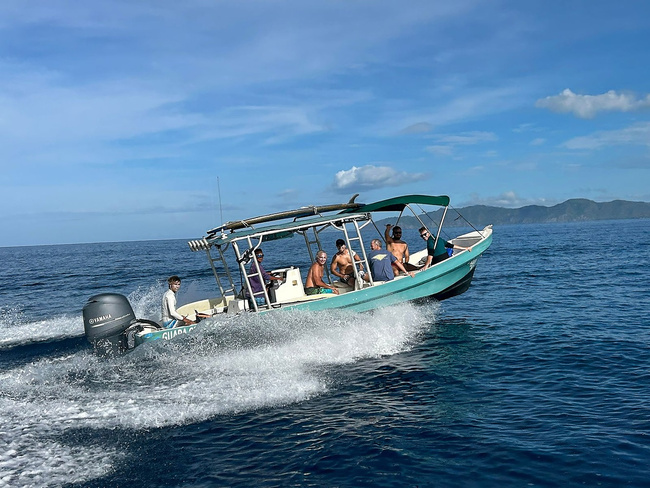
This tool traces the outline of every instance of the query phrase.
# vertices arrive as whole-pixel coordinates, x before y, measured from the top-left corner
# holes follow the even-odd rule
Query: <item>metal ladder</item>
[[[348,231],[345,223],[343,223],[342,228],[350,255],[354,270],[356,289],[361,289],[365,285],[373,287],[374,283],[367,256],[363,241],[361,237],[361,231],[357,220],[352,220],[356,233],[356,237],[351,237]],[[360,260],[358,262],[352,255],[353,250],[351,244],[352,241],[358,241],[361,252]],[[369,282],[367,282],[362,278],[360,273],[362,264],[365,268],[365,272],[369,278]]]
[[[212,243],[208,242],[205,237],[201,239],[189,241],[188,244],[192,252],[195,252],[205,250],[209,262],[220,292],[222,297],[226,300],[226,294],[230,291],[234,296],[236,293],[235,284],[225,259],[221,245],[215,245],[215,249],[217,249],[219,257],[212,257],[210,250]],[[230,287],[225,289],[214,262],[221,262],[229,283]],[[227,249],[228,244],[226,244]]]
[[[210,252],[210,248],[206,249],[206,253],[212,270],[222,297],[226,297],[227,293],[230,292],[233,296],[236,295],[235,285],[230,272],[223,253],[220,246],[216,246],[218,251],[219,257],[213,258]],[[219,261],[222,265],[230,286],[228,288],[224,288],[215,265],[215,262],[219,263]]]
[[[314,240],[310,240],[308,233],[310,229],[306,229],[303,234],[310,257],[310,263],[314,263],[316,259],[316,255],[319,251],[323,249],[319,237],[319,235],[315,226],[311,229],[314,234]],[[325,272],[327,277],[327,281],[331,283],[330,268],[326,264],[325,268]],[[315,248],[315,253],[314,250],[314,245],[316,245]]]
[[[250,302],[253,309],[257,311],[261,308],[268,310],[272,308],[270,297],[263,278],[259,268],[259,264],[255,257],[255,253],[262,243],[260,240],[257,245],[253,245],[252,239],[249,237],[247,238],[248,250],[241,254],[237,245],[233,245],[240,270],[245,278],[242,285],[248,292],[248,294],[251,298]],[[262,286],[262,294],[258,293],[254,294],[250,282],[250,277],[257,277]],[[264,297],[266,303],[262,305],[257,304],[255,297]],[[247,265],[252,262],[252,272],[248,273]],[[251,258],[247,263],[246,261],[246,254],[250,254]]]

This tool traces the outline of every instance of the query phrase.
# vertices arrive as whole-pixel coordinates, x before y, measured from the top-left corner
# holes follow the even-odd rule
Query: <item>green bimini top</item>
[[[395,211],[401,212],[408,204],[421,204],[445,207],[449,205],[450,201],[449,197],[445,195],[436,196],[424,195],[404,195],[363,205],[360,207],[353,210],[345,210],[340,213],[357,212]]]

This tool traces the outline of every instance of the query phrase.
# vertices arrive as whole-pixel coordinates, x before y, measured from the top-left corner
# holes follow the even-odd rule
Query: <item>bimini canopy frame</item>
[[[354,194],[347,203],[323,205],[317,206],[307,206],[297,209],[268,214],[241,220],[234,221],[230,221],[220,226],[207,231],[207,238],[213,237],[219,232],[223,233],[227,230],[231,231],[248,228],[254,228],[255,224],[265,223],[292,218],[296,219],[306,217],[320,215],[331,212],[343,210],[354,211],[365,204],[355,203],[355,200],[360,194]]]
[[[223,233],[188,242],[191,251],[205,251],[222,296],[225,297],[227,292],[234,295],[237,286],[228,267],[224,253],[228,247],[232,247],[239,270],[241,275],[246,277],[242,284],[248,291],[248,296],[254,296],[250,284],[250,277],[260,275],[260,270],[257,261],[253,259],[254,252],[263,242],[292,236],[296,234],[303,235],[312,261],[314,257],[311,245],[316,244],[321,249],[318,233],[329,227],[333,227],[345,233],[348,246],[351,240],[358,240],[363,248],[363,244],[360,238],[351,236],[345,231],[345,224],[353,223],[358,232],[361,226],[360,222],[370,223],[371,215],[367,213],[352,213],[343,215],[339,213],[334,215],[310,217],[288,222],[278,223],[255,228],[245,227],[227,234]],[[220,264],[224,269],[228,286],[224,286],[214,263]],[[267,306],[264,308],[271,308],[269,297],[265,288],[263,291]],[[249,273],[246,267],[252,259],[254,264],[254,273]],[[315,240],[311,241],[306,234],[310,229],[315,233]],[[211,257],[211,248],[217,249],[218,257]],[[257,311],[258,305],[253,301],[252,307]]]
[[[356,212],[348,214],[339,214],[306,218],[289,222],[280,223],[254,228],[246,228],[226,234],[220,234],[212,236],[207,236],[201,240],[210,245],[221,245],[245,239],[249,237],[258,236],[265,237],[264,241],[285,237],[289,237],[289,235],[305,229],[342,222],[349,222],[355,220],[361,221],[370,219],[370,215],[366,213],[360,213]],[[189,247],[194,250],[192,245]]]
[[[428,226],[421,220],[416,211],[411,208],[410,204],[439,206],[444,208],[443,215],[438,226],[434,241],[434,248],[437,244],[451,199],[445,195],[434,196],[426,195],[404,195],[364,205],[355,210],[358,212],[400,212],[400,218],[405,208],[409,209],[413,215],[420,223],[424,227],[428,229]],[[347,209],[340,213],[348,213]]]

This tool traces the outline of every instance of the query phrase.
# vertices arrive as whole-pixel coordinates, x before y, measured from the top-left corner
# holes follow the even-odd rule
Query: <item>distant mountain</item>
[[[567,222],[597,220],[606,220],[650,218],[650,203],[618,200],[600,203],[585,199],[572,199],[550,207],[531,205],[513,209],[480,205],[470,206],[458,209],[449,209],[445,221],[448,226],[463,226],[468,225],[459,214],[470,222],[476,227],[482,227],[489,224],[499,225],[510,224],[557,222]],[[400,220],[400,225],[405,228],[415,228],[420,226],[419,222],[415,218],[405,215]],[[442,214],[442,209],[429,214],[434,221],[439,222]],[[386,219],[377,223],[393,223],[395,219]]]

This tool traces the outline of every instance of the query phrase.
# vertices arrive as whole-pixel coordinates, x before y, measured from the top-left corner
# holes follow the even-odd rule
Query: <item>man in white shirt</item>
[[[178,325],[185,325],[194,324],[195,322],[183,316],[176,311],[176,294],[180,288],[181,284],[181,279],[175,275],[169,278],[168,281],[169,290],[163,295],[162,304],[162,324],[164,328],[172,328]]]

